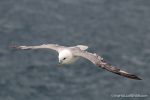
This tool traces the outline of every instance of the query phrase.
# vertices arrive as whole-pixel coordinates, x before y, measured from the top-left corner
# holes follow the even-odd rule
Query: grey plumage
[[[58,52],[67,47],[63,46],[61,46],[57,44],[41,44],[43,45],[35,46],[19,46],[15,45],[11,46],[13,48],[26,50],[33,49],[50,49],[54,50]]]
[[[110,64],[106,63],[106,61],[104,61],[102,57],[99,56],[95,53],[93,54],[86,51],[78,50],[77,50],[73,53],[77,56],[80,56],[87,59],[97,66],[107,70],[108,71],[109,71],[116,74],[126,77],[132,79],[141,80],[141,78],[140,78],[135,75],[129,73],[118,68],[113,66]]]

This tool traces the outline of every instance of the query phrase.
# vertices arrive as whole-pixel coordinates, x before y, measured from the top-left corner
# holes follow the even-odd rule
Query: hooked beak
[[[58,65],[62,65],[62,61],[60,60],[58,64]]]

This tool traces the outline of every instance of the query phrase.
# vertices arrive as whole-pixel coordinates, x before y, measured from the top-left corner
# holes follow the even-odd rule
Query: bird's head
[[[59,64],[68,64],[72,63],[72,57],[73,57],[71,52],[68,50],[64,50],[60,52],[59,53],[59,58],[58,56],[59,60]]]

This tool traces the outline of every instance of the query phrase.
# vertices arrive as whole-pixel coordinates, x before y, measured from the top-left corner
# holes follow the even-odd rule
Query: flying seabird
[[[73,46],[71,47],[61,46],[57,44],[42,44],[44,45],[34,46],[13,46],[14,48],[19,49],[27,50],[28,49],[51,49],[57,51],[59,54],[58,58],[59,60],[59,64],[70,64],[74,62],[80,57],[84,58],[90,61],[95,65],[106,70],[116,74],[120,75],[124,77],[130,78],[131,79],[140,80],[142,79],[137,76],[133,74],[131,74],[118,68],[111,65],[104,61],[103,58],[95,53],[91,53],[85,50],[89,49],[88,48],[88,46],[82,45]]]

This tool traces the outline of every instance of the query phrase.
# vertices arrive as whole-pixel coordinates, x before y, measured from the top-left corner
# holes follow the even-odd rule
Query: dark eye
[[[63,58],[64,61],[66,58]]]

